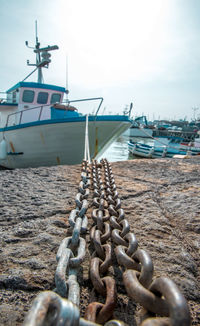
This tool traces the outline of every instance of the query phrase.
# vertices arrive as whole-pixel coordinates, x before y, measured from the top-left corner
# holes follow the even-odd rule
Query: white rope
[[[89,165],[91,163],[90,152],[89,147],[89,143],[88,128],[88,115],[86,115],[86,120],[85,135],[85,143],[84,156],[84,160],[88,160]]]

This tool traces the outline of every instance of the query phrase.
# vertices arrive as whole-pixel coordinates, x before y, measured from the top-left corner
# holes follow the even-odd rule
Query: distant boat
[[[144,144],[136,142],[137,143],[131,142],[133,141],[128,142],[128,148],[130,153],[136,156],[147,158],[158,158],[160,157],[171,158],[175,155],[189,155],[193,156],[196,155],[200,155],[200,144],[199,140],[195,142],[197,143],[191,144],[172,143],[170,142],[165,145],[152,145]]]
[[[149,127],[147,121],[146,116],[141,116],[132,121],[132,125],[131,126],[125,133],[126,136],[133,137],[148,138],[152,137],[153,133],[153,130],[150,128]]]
[[[86,115],[79,113],[77,109],[83,101],[89,103],[92,101],[99,102],[96,113],[88,116],[88,127],[90,150],[91,157],[99,157],[113,141],[115,141],[131,124],[129,117],[124,115],[98,115],[103,99],[102,97],[76,100],[68,100],[63,97],[69,92],[63,87],[43,83],[42,68],[48,68],[50,61],[50,51],[58,49],[58,45],[41,48],[36,34],[36,44],[33,51],[36,55],[36,64],[30,64],[36,67],[34,71],[21,81],[9,89],[0,99],[0,165],[7,168],[17,168],[47,166],[62,164],[77,164],[82,162],[84,151],[84,139],[86,119]],[[37,82],[27,82],[25,81],[36,69],[38,73],[38,78]],[[76,104],[77,108],[73,106]]]

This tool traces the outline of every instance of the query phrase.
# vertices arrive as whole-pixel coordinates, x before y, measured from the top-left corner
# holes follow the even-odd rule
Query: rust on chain
[[[105,273],[112,264],[111,250],[111,246],[110,244],[106,244],[104,245],[103,246],[103,247],[105,251],[105,258],[103,262],[101,263],[100,267],[100,271],[101,273]]]
[[[118,214],[118,218],[117,216],[118,222],[119,222],[125,218],[124,210],[122,208],[118,209],[118,213],[117,211]]]
[[[138,279],[139,273],[133,270],[129,269],[123,273],[123,281],[126,288],[126,290],[129,296],[137,302],[139,303],[146,309],[160,315],[167,316],[169,315],[169,307],[166,301],[152,293],[152,292],[142,286]]]
[[[138,261],[141,265],[141,272],[139,278],[140,283],[145,287],[148,288],[152,281],[154,267],[150,256],[145,250],[138,249],[134,255],[133,254],[133,258],[138,260]]]
[[[106,209],[104,209],[103,212],[103,218],[102,218],[104,222],[109,220],[110,216],[109,211]],[[99,209],[97,208],[98,209],[94,209],[92,213],[92,217],[95,223],[97,224],[97,216]]]
[[[114,205],[115,205],[115,201],[112,196],[112,195],[109,194],[107,198],[108,203],[111,205],[111,204]]]
[[[121,201],[118,197],[115,201],[115,206],[116,210],[119,210],[121,207]]]
[[[130,232],[130,226],[127,220],[126,219],[122,219],[124,220],[120,221],[120,225],[122,225],[122,230],[120,235],[123,239],[125,235]]]
[[[109,205],[108,209],[110,214],[110,215],[114,215],[114,216],[118,217],[118,214],[113,205]]]
[[[125,249],[126,251],[126,247],[122,246],[117,246],[114,250],[117,260],[119,265],[123,266],[128,269],[133,269],[139,271],[141,270],[141,266],[130,257],[126,254]]]
[[[85,319],[92,322],[96,322],[96,317],[98,313],[98,312],[103,306],[103,304],[98,302],[94,302],[90,303],[86,309],[85,313],[84,318]]]
[[[106,292],[106,289],[102,280],[101,281],[100,272],[100,265],[102,262],[102,260],[100,258],[96,257],[92,259],[90,265],[90,276],[92,283],[94,287],[97,291],[99,293],[105,296]]]
[[[123,228],[121,226],[117,221],[115,216],[111,216],[110,219],[110,224],[113,229],[117,229],[121,230]]]
[[[101,258],[103,261],[105,257],[105,253],[103,247],[101,243],[101,239],[100,235],[101,235],[99,230],[96,230],[94,234],[93,242],[95,250],[100,258]]]
[[[127,241],[122,238],[119,233],[120,231],[118,229],[114,229],[112,232],[112,238],[115,244],[120,245],[122,245],[128,247],[128,245]]]
[[[131,233],[126,234],[124,238],[124,239],[128,241],[129,244],[127,250],[126,249],[126,253],[128,256],[132,256],[135,253],[138,248],[138,242],[134,234],[135,233],[129,232]]]
[[[190,319],[190,314],[187,302],[185,298],[179,290],[175,283],[170,279],[166,277],[161,277],[154,280],[154,281],[150,287],[149,290],[155,294],[159,293],[165,297],[167,303],[169,308],[169,312],[172,326],[186,326],[190,325],[191,320]]]
[[[106,222],[103,223],[104,229],[105,232],[102,234],[101,235],[101,243],[103,243],[103,244],[109,239],[111,235],[111,231],[110,224]]]
[[[107,276],[102,279],[106,286],[106,300],[105,304],[104,304],[97,302],[93,302],[89,304],[86,310],[84,318],[88,320],[102,324],[109,320],[112,316],[115,308],[117,299],[117,295],[115,281],[111,277]]]
[[[112,278],[108,276],[102,279],[106,286],[106,301],[105,303],[97,315],[97,320],[96,318],[97,323],[104,323],[112,317],[116,305],[117,299],[117,294],[115,280]]]
[[[103,212],[102,208],[100,208],[97,213],[97,227],[99,231],[103,232]]]

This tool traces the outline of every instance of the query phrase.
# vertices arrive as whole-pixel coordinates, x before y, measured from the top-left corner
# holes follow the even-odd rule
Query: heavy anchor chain
[[[93,322],[104,323],[112,317],[113,313],[116,303],[117,298],[115,280],[110,276],[105,276],[108,270],[112,263],[111,254],[111,244],[109,243],[111,232],[109,220],[110,216],[109,212],[107,208],[108,206],[107,202],[105,198],[106,195],[101,174],[101,166],[96,161],[92,161],[92,176],[94,193],[93,204],[95,208],[93,209],[92,216],[94,223],[90,233],[90,238],[95,250],[92,255],[90,266],[90,278],[92,282],[94,288],[98,293],[106,298],[104,304],[99,302],[93,302],[89,304],[86,310],[84,318]]]
[[[85,159],[82,165],[81,179],[75,200],[76,208],[70,212],[69,223],[71,227],[71,236],[63,239],[57,253],[57,259],[58,263],[55,275],[56,293],[51,291],[43,292],[37,296],[22,326],[97,326],[101,324],[108,326],[125,326],[123,322],[116,320],[106,321],[112,317],[117,298],[115,280],[107,274],[112,263],[110,238],[115,245],[115,254],[118,262],[123,270],[123,281],[128,295],[134,300],[143,306],[144,310],[140,326],[190,326],[190,315],[186,300],[172,280],[165,277],[160,277],[153,280],[153,264],[149,255],[145,250],[139,249],[136,237],[130,230],[130,226],[122,209],[111,167],[107,160],[102,160],[100,165],[96,161],[92,161],[92,175],[94,194],[93,202],[94,208],[92,214],[94,225],[91,230],[90,235],[95,250],[92,256],[90,267],[90,278],[95,289],[98,293],[106,298],[104,304],[100,302],[93,302],[87,307],[84,319],[80,317],[79,306],[80,289],[77,279],[77,273],[85,256],[86,248],[85,239],[79,235],[86,233],[88,221],[86,214],[88,206],[88,198],[90,182],[90,174],[88,163]],[[102,165],[104,169],[104,184],[101,175]]]
[[[86,252],[86,240],[79,235],[86,233],[88,221],[86,213],[88,207],[88,203],[87,199],[89,194],[90,178],[90,173],[88,165],[88,162],[84,160],[82,164],[81,180],[78,188],[78,192],[75,198],[76,208],[71,211],[69,218],[69,223],[71,227],[71,237],[67,237],[63,239],[58,250],[56,258],[58,263],[57,268],[55,274],[56,293],[65,298],[67,298],[72,302],[78,306],[79,306],[80,294],[80,289],[79,284],[77,280],[77,276],[80,266],[84,259]],[[68,271],[68,278],[66,281],[66,275]]]
[[[79,191],[75,198],[76,208],[70,212],[69,221],[72,235],[63,239],[57,253],[57,258],[58,264],[55,275],[56,293],[52,291],[45,291],[39,294],[35,299],[32,306],[27,315],[22,326],[99,326],[101,325],[87,320],[80,317],[79,304],[79,300],[80,294],[79,285],[77,281],[77,273],[85,255],[85,239],[79,236],[87,231],[87,224],[88,222],[86,214],[88,206],[87,198],[89,193],[90,179],[90,173],[87,161],[83,161],[82,167],[81,180],[79,187]],[[104,325],[107,326],[125,326],[123,322],[116,320],[111,320]],[[105,276],[104,281],[107,290],[109,287],[109,281]],[[68,271],[68,278],[66,281],[66,275]],[[106,248],[106,254],[108,257],[108,251]]]
[[[112,239],[115,245],[115,255],[120,266],[124,269],[123,276],[123,281],[128,295],[134,300],[143,306],[145,313],[142,318],[140,326],[190,326],[190,315],[188,306],[186,300],[172,280],[166,277],[159,277],[152,281],[153,273],[153,263],[148,253],[144,250],[138,248],[138,243],[134,233],[130,232],[130,226],[121,207],[121,203],[117,193],[116,186],[111,166],[106,159],[101,161],[104,169],[107,199],[109,205],[108,209],[111,215],[110,222],[112,229]],[[153,317],[154,315],[167,316],[167,318],[159,317]],[[153,318],[147,318],[150,316]]]

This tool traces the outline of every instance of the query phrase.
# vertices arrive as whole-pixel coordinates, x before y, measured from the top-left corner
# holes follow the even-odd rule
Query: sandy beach
[[[40,291],[55,289],[54,277],[56,266],[56,255],[60,242],[67,236],[68,228],[68,217],[71,210],[75,208],[75,198],[80,180],[81,165],[74,166],[64,166],[9,170],[0,170],[1,189],[0,202],[0,239],[1,243],[0,252],[0,325],[22,325],[25,315],[30,308],[33,300]],[[200,325],[200,260],[199,256],[200,242],[200,158],[190,159],[173,159],[137,160],[111,163],[117,188],[126,217],[139,243],[139,247],[148,251],[154,263],[154,277],[163,276],[168,276],[176,283],[188,301],[193,325]],[[122,320],[129,325],[137,325],[139,305],[128,297],[119,272],[116,276],[118,299],[114,317]],[[89,277],[89,262],[90,254],[88,249],[79,277],[81,288],[80,310],[82,317],[89,301],[95,297]],[[92,224],[90,207],[87,214],[90,228]],[[87,246],[89,246],[89,230],[86,236]]]

